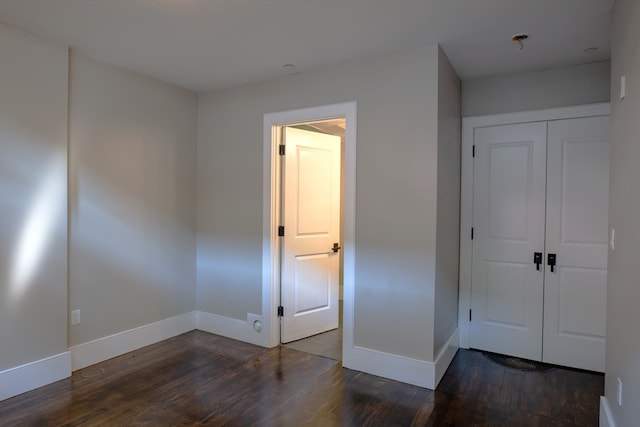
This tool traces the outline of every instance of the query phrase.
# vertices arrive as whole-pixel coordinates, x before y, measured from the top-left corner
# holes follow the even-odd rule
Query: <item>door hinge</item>
[[[278,318],[279,317],[283,317],[284,315],[284,307],[282,306],[278,306],[277,311]]]
[[[472,311],[473,310],[469,309],[469,322],[473,321],[472,320]]]
[[[472,157],[475,158],[475,145],[473,145],[472,148]]]
[[[279,155],[285,155],[286,149],[285,150],[285,145],[283,144],[281,145],[279,145]]]
[[[474,229],[472,226],[471,231],[471,240],[475,239],[474,238]]]
[[[278,226],[278,235],[279,237],[283,237],[285,235],[284,232],[285,234],[284,226]]]

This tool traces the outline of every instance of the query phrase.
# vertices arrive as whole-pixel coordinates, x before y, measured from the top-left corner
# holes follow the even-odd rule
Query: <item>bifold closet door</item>
[[[597,371],[604,371],[605,347],[608,229],[609,144],[609,117],[593,117],[548,122],[546,241],[547,262],[549,254],[556,256],[556,264],[553,269],[545,262],[544,323],[543,361],[550,363]]]
[[[547,122],[542,122],[479,128],[475,130],[474,188],[473,223],[474,227],[470,337],[470,347],[540,361],[542,354],[542,333],[544,265],[534,265],[534,252],[544,252],[545,216],[546,146]]]

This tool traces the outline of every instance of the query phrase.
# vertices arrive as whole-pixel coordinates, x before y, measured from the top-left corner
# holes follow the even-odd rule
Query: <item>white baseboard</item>
[[[196,328],[199,330],[264,347],[269,347],[268,342],[269,337],[265,335],[264,330],[257,332],[253,327],[253,322],[240,320],[214,314],[198,311],[196,317]],[[250,317],[256,315],[248,315]]]
[[[0,401],[71,376],[72,372],[181,334],[196,329],[261,346],[268,347],[268,337],[262,332],[256,331],[253,326],[253,318],[261,319],[261,316],[249,315],[250,322],[198,311],[195,311],[71,347],[67,352],[0,372]],[[345,348],[343,366],[352,369],[435,390],[458,349],[458,330],[456,330],[433,363],[360,347]],[[608,414],[607,419],[612,420],[604,396],[601,401],[601,423],[603,414]],[[600,426],[615,427],[612,422]]]
[[[456,354],[459,347],[459,329],[456,329],[442,349],[440,351],[435,361],[435,389],[441,380]]]
[[[0,401],[4,400],[35,389],[69,377],[71,374],[71,359],[69,351],[16,367],[0,372]]]
[[[607,398],[605,396],[601,396],[600,401],[600,408],[599,427],[615,427],[615,423],[612,416],[608,402]]]
[[[454,357],[457,350],[458,331],[456,330],[434,362],[428,362],[356,346],[343,350],[343,367],[352,369],[434,390]]]
[[[72,370],[75,371],[86,367],[141,348],[192,330],[196,329],[196,311],[170,318],[88,342],[70,348],[72,365]]]

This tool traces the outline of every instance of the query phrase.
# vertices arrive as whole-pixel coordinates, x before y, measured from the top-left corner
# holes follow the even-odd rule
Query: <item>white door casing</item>
[[[282,277],[281,298],[284,311],[281,326],[281,341],[285,343],[330,330],[338,327],[339,254],[333,250],[334,244],[340,245],[340,193],[341,141],[339,137],[288,127],[284,127],[284,141],[285,145],[283,209],[285,230],[282,253]]]
[[[549,121],[547,172],[546,254],[556,254],[557,260],[553,273],[548,265],[545,270],[544,337],[543,361],[550,363],[603,372],[605,365],[605,344],[608,232],[609,144],[610,135],[609,116]]]
[[[540,361],[542,354],[542,314],[544,266],[536,267],[533,262],[534,252],[544,252],[544,239],[546,138],[547,122],[487,127],[476,129],[475,138],[474,213],[472,319],[471,323],[470,345],[476,348]]]

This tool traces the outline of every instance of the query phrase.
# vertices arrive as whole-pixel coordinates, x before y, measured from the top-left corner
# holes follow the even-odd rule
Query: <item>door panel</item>
[[[526,329],[526,311],[521,309],[526,303],[526,286],[514,286],[514,284],[522,285],[526,285],[529,265],[525,264],[486,261],[487,281],[487,304],[486,319],[485,323],[491,323],[508,327],[518,327]]]
[[[298,190],[297,195],[297,222],[296,237],[301,238],[310,238],[328,236],[331,232],[331,215],[327,215],[326,209],[331,207],[332,197],[331,174],[332,152],[324,148],[318,148],[296,145]]]
[[[301,315],[316,310],[321,310],[330,305],[331,267],[331,262],[335,257],[325,254],[315,254],[317,255],[299,256],[295,258],[296,266],[294,282],[295,292],[295,302],[294,315]]]
[[[609,117],[593,117],[550,122],[548,134],[546,239],[547,253],[557,254],[557,266],[552,273],[547,265],[545,271],[544,362],[604,372],[605,352],[606,288],[608,230]]]
[[[542,353],[543,267],[538,271],[533,263],[534,252],[544,252],[545,179],[546,145],[547,123],[528,123],[523,124],[478,128],[475,132],[474,193],[474,228],[472,282],[472,315],[470,341],[471,347],[541,361]]]
[[[572,336],[576,338],[604,338],[606,330],[606,311],[602,309],[601,303],[606,300],[606,287],[601,285],[606,281],[606,271],[580,268],[573,268],[563,267],[560,273],[558,303],[558,333],[562,336]]]
[[[341,141],[339,137],[286,127],[284,137],[286,147],[284,165],[284,218],[285,232],[282,255],[281,301],[284,311],[281,326],[281,342],[285,343],[337,328],[339,316],[339,254],[332,250],[333,244],[340,242],[340,193]]]

